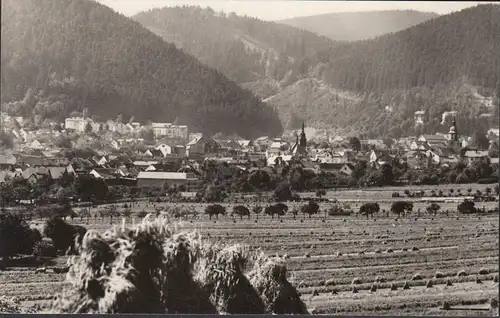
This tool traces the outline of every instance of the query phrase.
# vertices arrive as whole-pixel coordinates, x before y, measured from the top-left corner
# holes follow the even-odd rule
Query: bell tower
[[[298,149],[298,153],[303,154],[307,153],[306,152],[307,142],[305,132],[305,126],[303,121],[302,126],[302,128],[300,136],[299,146]]]

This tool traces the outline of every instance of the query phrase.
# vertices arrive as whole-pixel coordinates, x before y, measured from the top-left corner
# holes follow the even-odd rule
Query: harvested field
[[[457,218],[455,213],[449,216],[441,215],[434,217],[426,215],[416,219],[412,215],[395,220],[394,216],[369,219],[354,216],[344,217],[325,217],[321,214],[309,218],[299,215],[295,220],[289,215],[280,218],[261,215],[257,218],[252,214],[250,219],[226,216],[210,220],[205,214],[179,222],[182,228],[195,229],[212,240],[228,243],[243,243],[254,249],[262,248],[268,254],[289,255],[288,266],[292,281],[302,294],[302,299],[311,312],[340,315],[486,315],[493,316],[494,312],[488,309],[491,298],[498,298],[498,283],[493,282],[498,273],[499,241],[498,214],[461,215]],[[19,297],[24,305],[43,304],[62,289],[65,275],[51,272],[35,273],[35,268],[14,266],[0,272],[0,294]],[[101,232],[111,227],[109,218],[82,220],[75,218],[72,222]],[[357,293],[352,292],[353,278],[358,278]],[[450,310],[439,309],[444,300],[450,305]],[[65,263],[65,257],[61,257],[56,260],[59,267]],[[422,280],[411,280],[416,273],[421,275]],[[200,213],[204,206],[193,204]],[[467,276],[456,276],[461,271],[465,271]],[[425,287],[428,280],[432,281],[432,287]],[[116,218],[113,225],[118,225],[122,221]],[[406,281],[410,289],[402,289]],[[475,282],[479,277],[483,284]],[[448,279],[452,284],[447,287]]]

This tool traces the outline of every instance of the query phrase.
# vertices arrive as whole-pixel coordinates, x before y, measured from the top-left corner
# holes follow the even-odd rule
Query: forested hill
[[[265,83],[271,91],[279,86],[285,86],[293,82],[299,70],[295,61],[316,53],[321,49],[333,44],[331,40],[306,31],[302,31],[286,25],[264,21],[254,18],[216,12],[209,8],[204,9],[194,6],[184,6],[180,7],[168,7],[141,12],[132,18],[170,42],[175,43],[178,47],[192,54],[204,63],[219,70],[229,78],[240,84],[248,83],[249,87],[261,85]]]
[[[356,42],[330,47],[308,60],[306,69],[324,64],[321,77],[336,88],[358,91],[382,91],[423,86],[431,87],[437,84],[446,84],[464,77],[470,80],[470,84],[493,88],[499,79],[500,61],[500,5],[481,5],[434,19],[396,33],[382,36],[375,39]]]
[[[125,117],[134,115],[138,120],[171,121],[177,118],[179,123],[190,125],[190,129],[208,133],[236,133],[245,137],[280,134],[282,127],[276,113],[248,91],[244,90],[217,71],[205,66],[194,58],[166,42],[136,22],[94,1],[75,0],[2,0],[1,40],[1,68],[2,78],[1,95],[3,109],[17,114],[44,116],[58,116],[86,107],[93,114],[114,118],[120,113]]]
[[[388,11],[346,12],[340,13],[332,13],[310,16],[293,18],[284,20],[276,21],[285,24],[310,31],[337,41],[355,41],[373,38],[382,35],[399,31],[439,16],[439,14],[409,10],[390,10]]]
[[[500,91],[500,15],[500,5],[480,5],[458,12],[432,19],[411,28],[369,40],[334,45],[317,54],[302,61],[306,71],[299,76],[302,80],[270,98],[266,101],[280,108],[280,115],[287,109],[295,115],[303,114],[310,122],[320,122],[324,125],[334,125],[345,126],[377,135],[383,135],[393,130],[396,136],[402,132],[411,133],[414,126],[414,111],[426,111],[426,123],[418,129],[431,133],[445,128],[440,124],[442,112],[456,110],[460,118],[462,132],[472,134],[474,130],[485,125],[498,125],[498,98]],[[332,121],[325,123],[327,113]]]

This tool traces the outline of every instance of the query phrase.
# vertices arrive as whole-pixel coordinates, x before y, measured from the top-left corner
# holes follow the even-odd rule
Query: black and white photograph
[[[0,314],[111,314],[409,316],[498,317],[499,291],[500,3],[449,1],[148,0],[1,0],[0,203]]]

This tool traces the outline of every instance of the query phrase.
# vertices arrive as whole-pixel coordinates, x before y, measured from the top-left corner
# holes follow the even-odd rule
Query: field
[[[205,215],[179,222],[182,228],[199,230],[203,236],[225,243],[233,242],[244,243],[255,249],[260,248],[270,254],[288,255],[291,279],[302,294],[302,298],[312,312],[339,315],[486,315],[491,316],[495,313],[489,309],[490,299],[498,297],[498,266],[499,213],[481,215],[459,216],[454,212],[448,215],[414,217],[415,215],[397,219],[393,216],[370,219],[352,216],[346,217],[325,217],[322,213],[311,218],[299,215],[295,221],[290,215],[278,219],[263,215],[240,219],[228,216],[210,220]],[[0,295],[16,296],[23,300],[23,305],[43,304],[63,287],[64,274],[46,273],[35,273],[35,268],[19,266],[0,272]],[[101,232],[111,227],[109,220],[92,219],[80,221],[79,217],[72,222]],[[441,310],[444,301],[451,305],[451,310]],[[61,257],[55,261],[59,264],[64,264],[65,258]],[[195,204],[197,210],[203,209],[203,205]],[[154,209],[150,207],[141,206],[140,209]],[[406,281],[410,289],[403,289]],[[433,283],[432,287],[426,285],[429,280]],[[353,286],[357,287],[357,292],[353,292]],[[121,221],[114,220],[115,225]]]

